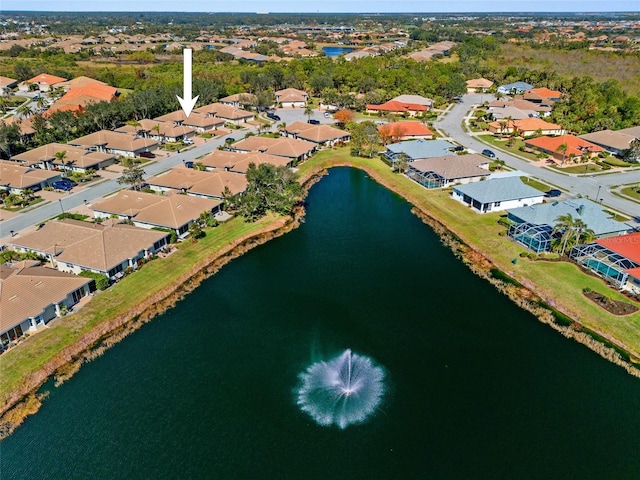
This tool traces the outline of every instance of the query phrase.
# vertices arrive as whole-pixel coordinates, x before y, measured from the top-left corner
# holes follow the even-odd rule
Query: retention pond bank
[[[469,270],[411,210],[410,205],[357,170],[336,168],[311,189],[302,226],[245,254],[209,278],[173,308],[147,323],[83,368],[61,387],[44,386],[51,393],[38,414],[28,418],[2,445],[3,477],[22,478],[324,478],[331,474],[344,478],[627,478],[640,477],[640,458],[636,453],[640,438],[640,381],[576,343],[566,341]],[[316,362],[334,360],[349,348],[385,368],[383,401],[363,424],[322,427],[298,407],[300,373]]]

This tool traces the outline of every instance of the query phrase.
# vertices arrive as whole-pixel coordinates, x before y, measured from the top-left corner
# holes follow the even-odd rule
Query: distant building
[[[498,92],[504,94],[522,94],[526,91],[530,90],[534,88],[534,86],[523,81],[519,81],[513,83],[499,86],[497,89]]]
[[[479,78],[466,81],[467,93],[478,93],[485,92],[493,86],[494,82],[484,78]]]

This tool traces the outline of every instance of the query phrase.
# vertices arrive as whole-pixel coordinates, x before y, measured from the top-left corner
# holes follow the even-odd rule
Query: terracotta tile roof
[[[494,82],[484,78],[478,78],[476,79],[471,79],[466,81],[466,84],[467,88],[489,88],[493,86]]]
[[[403,121],[401,122],[394,122],[378,126],[378,131],[389,136],[399,137],[410,136],[428,136],[433,135],[433,132],[425,125],[419,122],[413,121]]]
[[[128,259],[136,257],[141,251],[152,247],[154,243],[166,237],[167,233],[120,224],[113,224],[103,225],[67,219],[47,222],[41,229],[10,242],[10,245],[26,248],[47,255],[53,254],[57,261],[75,265],[85,268],[106,272]]]
[[[555,130],[559,132],[564,132],[563,127],[557,124],[550,123],[535,117],[526,117],[526,118],[514,120],[503,120],[509,124],[505,127],[511,130],[514,126],[516,130],[524,132],[534,132],[538,130],[547,131]],[[500,128],[500,121],[490,123],[490,125],[496,128]]]
[[[66,81],[67,79],[60,77],[43,73],[23,82],[26,83],[43,83],[51,86],[56,84],[62,82]]]
[[[35,130],[32,125],[33,117],[31,117],[24,119],[14,116],[4,119],[0,120],[0,125],[3,121],[5,125],[11,125],[15,124],[19,125],[20,129],[20,135],[31,135],[35,134]]]
[[[286,102],[306,102],[308,98],[307,92],[293,88],[287,88],[275,92],[276,101],[281,103]]]
[[[82,87],[93,84],[99,84],[107,86],[109,85],[105,83],[89,77],[84,76],[80,76],[73,79],[66,81],[60,83],[57,87],[61,87],[68,90],[75,87]]]
[[[585,151],[591,152],[591,153],[605,151],[602,147],[572,135],[561,135],[563,136],[552,137],[544,136],[524,141],[527,146],[540,148],[550,152],[558,152],[558,148],[563,144],[568,145],[565,153],[566,157],[572,154],[579,156]]]
[[[182,110],[178,110],[155,118],[154,120],[161,121],[172,122],[186,126],[190,126],[207,130],[212,129],[225,123],[224,119],[214,117],[203,114],[197,111],[193,110],[188,118],[187,118]]]
[[[235,107],[218,103],[213,103],[193,110],[195,112],[204,115],[221,118],[221,119],[236,120],[240,120],[254,117],[254,113]]]
[[[639,264],[640,264],[640,232],[630,234],[605,238],[597,239],[596,243],[606,247],[610,250],[623,256]]]
[[[545,87],[541,87],[539,88],[535,88],[528,91],[525,93],[530,93],[535,94],[543,98],[553,99],[557,99],[562,97],[562,92],[558,91],[554,91],[549,89]]]
[[[19,262],[12,265],[0,264],[0,310],[2,314],[0,318],[0,332],[4,332],[29,318],[37,317],[50,305],[60,303],[72,292],[90,283],[91,279],[80,277],[75,275],[36,265],[39,262]]]
[[[254,163],[256,166],[264,163],[279,166],[287,166],[291,164],[291,159],[284,157],[257,152],[244,153],[221,150],[216,150],[199,161],[209,168],[225,169],[246,174],[250,163]]]
[[[380,105],[369,104],[366,106],[367,110],[385,111],[396,112],[408,112],[413,111],[418,112],[427,111],[428,107],[418,104],[400,102],[392,100]]]
[[[223,171],[206,172],[182,167],[177,167],[165,173],[152,178],[148,180],[149,185],[180,190],[184,190],[191,194],[211,197],[222,198],[225,187],[228,187],[232,194],[243,192],[246,188],[247,184],[246,176],[238,173]]]

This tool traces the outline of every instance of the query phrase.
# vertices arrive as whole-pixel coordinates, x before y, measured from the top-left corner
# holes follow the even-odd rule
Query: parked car
[[[490,158],[496,158],[496,156],[494,152],[488,149],[484,149],[481,154]]]
[[[155,158],[155,154],[154,154],[151,152],[141,152],[140,154],[139,152],[139,157],[147,158],[151,159]]]
[[[229,137],[225,139],[225,143],[228,144],[234,143],[236,140],[236,139],[232,137]]]
[[[545,193],[545,196],[550,197],[557,197],[561,195],[563,193],[558,189],[551,189]]]
[[[186,168],[194,168],[194,162],[192,161],[186,161],[184,164]]]
[[[454,152],[463,151],[464,149],[464,147],[459,145],[457,145],[449,149]]]
[[[325,118],[331,118],[332,116],[332,114],[328,112],[325,112],[324,115]]]
[[[267,118],[271,119],[275,121],[280,121],[281,119],[278,115],[271,111],[268,111],[266,114]]]
[[[191,139],[189,138],[185,138],[182,140],[183,144],[188,145],[193,145],[194,143],[195,142]]]
[[[70,191],[73,187],[77,185],[76,183],[71,181],[67,179],[61,179],[63,180],[56,181],[52,183],[52,187],[57,190]]]
[[[309,124],[318,125],[320,124],[320,121],[315,119],[309,119],[308,122]]]

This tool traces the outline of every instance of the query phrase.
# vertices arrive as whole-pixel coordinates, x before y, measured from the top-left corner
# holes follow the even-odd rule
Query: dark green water
[[[1,447],[1,479],[413,479],[640,479],[640,382],[521,311],[470,272],[441,245],[432,231],[409,212],[409,205],[353,169],[335,169],[311,190],[306,224],[232,262],[172,310],[140,329],[51,393],[40,412],[26,421]],[[294,404],[297,375],[314,361],[340,353],[346,348],[371,357],[387,370],[387,393],[381,410],[366,423],[343,430],[318,426]]]

